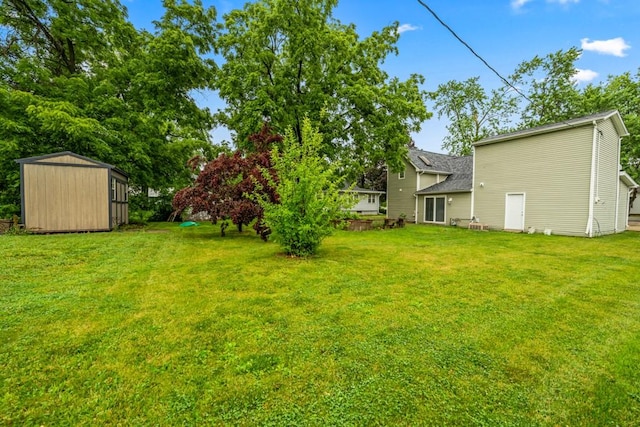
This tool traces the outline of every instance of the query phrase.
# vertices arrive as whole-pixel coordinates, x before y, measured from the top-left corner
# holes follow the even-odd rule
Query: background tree
[[[211,113],[197,107],[191,95],[193,90],[211,86],[214,63],[202,56],[212,50],[215,31],[215,10],[204,8],[199,0],[191,3],[164,0],[165,14],[156,24],[155,32],[138,31],[128,22],[125,8],[116,0],[0,0],[0,107],[0,217],[19,211],[17,158],[68,150],[116,165],[128,172],[134,187],[162,189],[186,183],[189,177],[185,164],[195,151],[208,152],[210,148],[208,132],[212,125]]]
[[[405,81],[390,77],[379,67],[387,56],[397,52],[396,44],[399,37],[397,22],[361,40],[353,25],[344,25],[331,16],[338,0],[260,0],[246,4],[242,10],[234,10],[224,17],[223,29],[217,44],[224,61],[216,80],[216,87],[228,106],[215,117],[234,132],[238,141],[246,141],[246,136],[256,131],[266,118],[279,133],[289,128],[300,143],[303,137],[302,126],[303,118],[308,117],[317,125],[324,138],[318,152],[332,159],[340,159],[350,162],[352,167],[360,168],[383,159],[393,168],[399,167],[410,132],[419,130],[421,123],[429,117],[424,104],[425,93],[418,88],[424,77],[414,74]]]
[[[214,224],[222,220],[221,233],[224,237],[225,227],[224,221],[230,220],[242,231],[243,226],[248,225],[255,220],[254,229],[266,240],[268,232],[262,221],[263,209],[255,198],[259,197],[270,203],[274,203],[277,199],[274,186],[278,179],[272,169],[271,147],[282,141],[282,136],[272,133],[269,126],[265,123],[261,131],[249,137],[250,150],[237,150],[233,153],[222,153],[216,158],[210,161],[202,161],[202,157],[196,157],[190,161],[193,170],[199,173],[193,185],[178,191],[173,200],[173,206],[178,214],[189,207],[193,213],[206,212]],[[272,175],[268,181],[263,171]]]
[[[273,203],[263,197],[258,199],[264,210],[264,223],[273,231],[275,239],[283,248],[288,255],[306,256],[315,254],[322,240],[333,232],[334,228],[331,222],[340,217],[343,208],[351,206],[352,202],[349,197],[340,193],[344,178],[339,176],[336,162],[328,162],[321,154],[323,143],[323,137],[312,125],[310,119],[306,118],[301,122],[300,137],[291,129],[286,133],[282,150],[275,148],[271,155],[274,170],[278,180],[274,181],[268,170],[264,171],[265,177],[275,188],[279,203]]]
[[[520,128],[528,128],[550,123],[554,123],[580,116],[583,111],[581,107],[581,96],[575,78],[577,72],[575,64],[582,51],[574,47],[564,51],[558,51],[542,57],[536,55],[533,59],[521,63],[510,78],[511,83],[528,97],[520,114]]]
[[[582,107],[586,114],[615,109],[619,111],[630,134],[622,139],[621,146],[621,164],[630,175],[638,182],[640,181],[640,68],[633,74],[627,72],[617,76],[609,76],[606,81],[598,85],[588,85],[582,92]]]
[[[451,122],[447,127],[448,133],[443,140],[442,147],[451,154],[458,155],[470,155],[472,143],[509,129],[513,114],[517,112],[518,100],[506,87],[491,91],[490,97],[479,83],[479,77],[474,77],[462,82],[452,81],[439,85],[436,91],[430,94],[430,98],[435,101],[434,107],[440,117],[446,116]]]

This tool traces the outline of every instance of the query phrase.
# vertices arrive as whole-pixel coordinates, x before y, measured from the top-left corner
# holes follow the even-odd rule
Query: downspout
[[[617,163],[618,167],[616,171],[616,183],[617,183],[615,215],[615,224],[614,229],[616,233],[619,231],[619,214],[620,192],[620,153],[621,141],[622,137],[619,137],[618,140],[617,155],[618,153],[617,159]]]
[[[476,161],[476,155],[475,151],[476,151],[475,147],[472,147],[472,177],[471,200],[471,209],[470,213],[469,218],[474,218],[475,194],[475,183]]]
[[[628,227],[629,225],[629,221],[630,207],[631,209],[630,203],[631,197],[634,191],[634,188],[629,188],[628,192],[628,196],[626,202],[626,206],[625,225],[625,231]]]
[[[597,139],[598,133],[597,122],[593,120],[592,154],[591,171],[589,194],[588,220],[587,223],[585,233],[588,237],[593,237],[594,204],[595,178]]]
[[[417,224],[418,222],[418,202],[419,196],[414,193],[415,202],[414,213],[414,223]],[[416,192],[420,190],[420,177],[422,173],[417,170],[416,171]]]

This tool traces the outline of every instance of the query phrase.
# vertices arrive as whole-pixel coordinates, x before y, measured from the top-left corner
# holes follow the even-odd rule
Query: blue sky
[[[635,74],[640,66],[640,0],[423,0],[463,39],[493,67],[506,77],[523,61],[575,46],[584,50],[577,63],[579,84],[596,83],[611,75],[616,75],[629,71]],[[398,45],[399,55],[388,58],[383,67],[389,74],[403,79],[413,73],[422,74],[426,79],[423,89],[430,91],[448,80],[464,80],[478,75],[484,88],[493,88],[501,85],[499,79],[444,28],[434,18],[417,0],[341,0],[333,15],[343,23],[354,23],[362,38],[397,20],[402,31]],[[163,12],[161,0],[123,0],[134,25],[152,30],[152,21],[159,18]],[[413,138],[419,147],[431,151],[442,152],[441,145],[442,139],[446,134],[446,122],[433,116]],[[215,6],[219,17],[233,9],[242,7],[246,2],[234,0],[203,0],[205,6]],[[221,105],[214,92],[197,94],[198,102],[215,110]],[[213,132],[214,140],[229,139],[226,129],[218,129]],[[429,111],[433,111],[432,106],[427,104]]]

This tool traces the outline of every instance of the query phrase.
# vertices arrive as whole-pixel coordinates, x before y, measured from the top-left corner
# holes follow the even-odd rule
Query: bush
[[[305,118],[302,128],[302,140],[300,144],[291,129],[286,133],[282,153],[277,148],[272,151],[272,160],[278,179],[276,183],[266,170],[264,176],[275,186],[279,203],[269,203],[262,198],[261,205],[264,210],[264,222],[273,231],[275,240],[280,244],[288,255],[305,256],[315,254],[322,240],[333,232],[335,221],[345,213],[341,208],[350,206],[351,198],[340,193],[340,184],[345,181],[337,173],[337,165],[328,162],[319,155],[323,137],[312,126],[309,120]]]

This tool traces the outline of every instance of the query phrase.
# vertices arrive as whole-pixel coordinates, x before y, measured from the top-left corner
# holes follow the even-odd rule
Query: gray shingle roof
[[[472,156],[453,156],[416,149],[409,149],[408,155],[411,162],[419,172],[425,172],[438,173],[447,176],[445,180],[441,182],[420,190],[414,194],[429,194],[457,192],[466,192],[471,191],[472,185],[472,179],[473,161]]]

